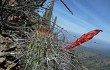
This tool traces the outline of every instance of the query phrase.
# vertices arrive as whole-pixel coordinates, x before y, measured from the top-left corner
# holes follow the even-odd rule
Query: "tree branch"
[[[69,10],[72,15],[73,15],[73,13],[63,0],[60,0],[68,10]]]

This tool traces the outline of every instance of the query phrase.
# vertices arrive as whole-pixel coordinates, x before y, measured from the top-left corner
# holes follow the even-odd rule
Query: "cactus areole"
[[[102,32],[102,30],[97,29],[95,30],[94,30],[82,35],[82,36],[75,41],[71,43],[71,44],[64,47],[63,49],[66,51],[76,47],[77,46],[81,44],[90,40],[96,35],[100,32]]]

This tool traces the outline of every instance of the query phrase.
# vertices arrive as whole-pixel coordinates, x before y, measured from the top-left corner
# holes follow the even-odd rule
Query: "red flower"
[[[82,35],[82,36],[75,41],[73,42],[69,45],[65,47],[64,46],[64,50],[68,50],[74,48],[79,45],[90,40],[91,39],[100,32],[102,32],[102,30],[95,29],[97,30],[94,30]]]

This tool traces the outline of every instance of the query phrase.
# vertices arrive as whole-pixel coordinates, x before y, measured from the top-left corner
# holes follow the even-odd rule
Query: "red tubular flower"
[[[100,32],[102,32],[102,30],[97,29],[95,30],[94,30],[82,35],[82,36],[75,41],[71,43],[71,44],[65,47],[64,46],[64,50],[68,50],[74,48],[79,45],[90,40],[91,39]]]

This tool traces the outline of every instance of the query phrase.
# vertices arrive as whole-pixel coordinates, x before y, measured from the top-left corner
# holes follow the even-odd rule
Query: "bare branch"
[[[60,0],[64,5],[70,12],[73,16],[73,12],[71,10],[66,4],[63,0]]]

